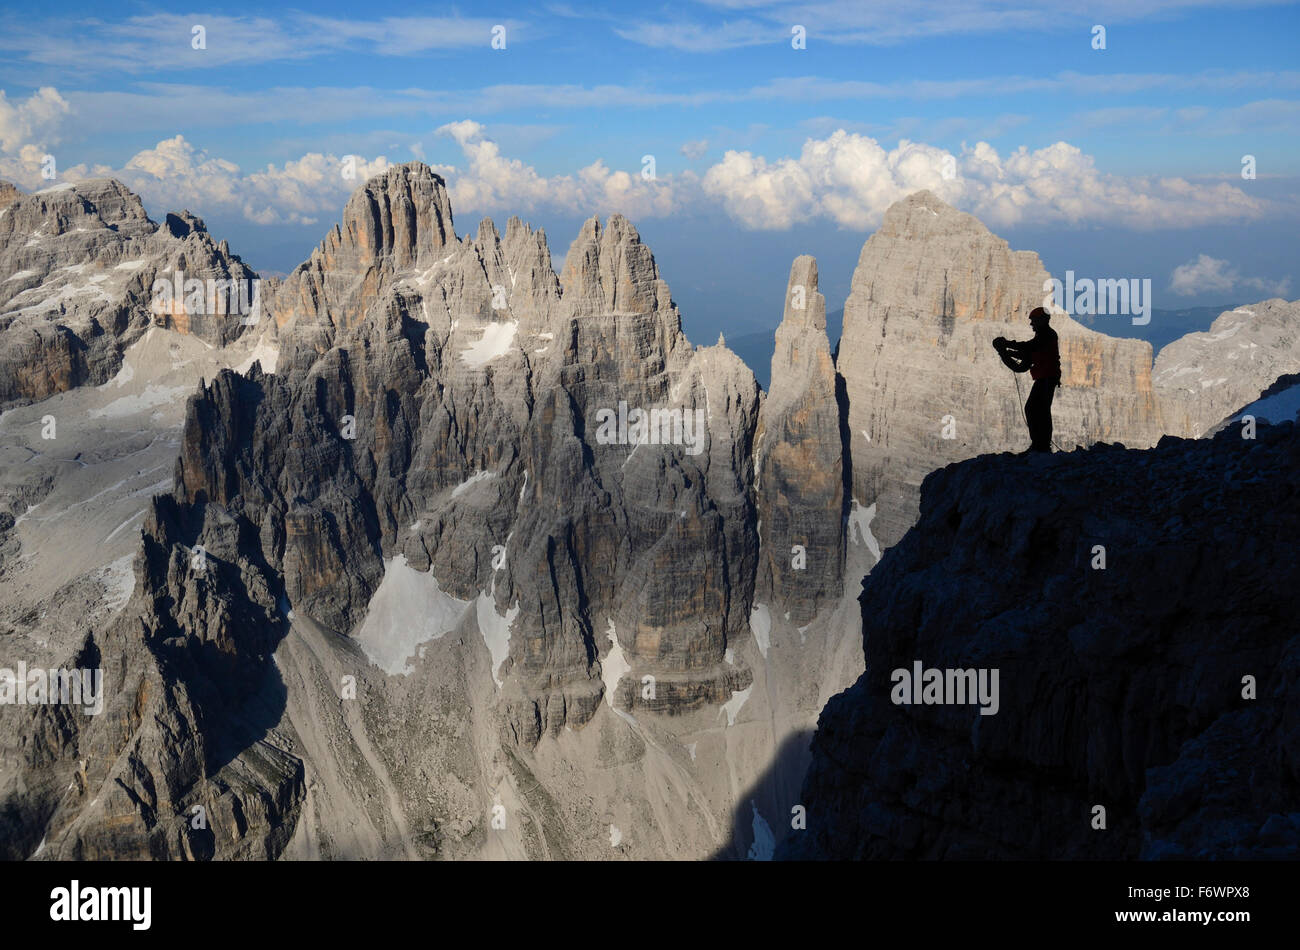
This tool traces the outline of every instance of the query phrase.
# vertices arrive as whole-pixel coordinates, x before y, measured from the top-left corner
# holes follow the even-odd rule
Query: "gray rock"
[[[257,275],[208,234],[201,220],[187,213],[169,214],[161,225],[148,219],[139,198],[114,179],[94,179],[23,195],[10,186],[0,194],[0,408],[39,400],[85,383],[103,384],[119,370],[122,352],[154,323],[192,334],[215,346],[225,345],[247,331],[242,316],[206,311],[230,305],[206,297],[207,281],[255,280]],[[188,308],[179,298],[164,312],[154,313],[153,283],[158,279],[176,280],[178,272],[205,284],[204,306]],[[253,287],[247,284],[250,305]]]
[[[360,187],[310,260],[265,290],[268,324],[226,351],[238,353],[187,402],[172,490],[151,501],[135,565],[135,593],[113,617],[46,640],[112,664],[111,706],[102,717],[73,721],[55,707],[0,719],[0,836],[12,857],[63,857],[585,857],[608,855],[610,824],[627,831],[622,852],[659,857],[747,852],[759,809],[780,820],[793,804],[817,710],[860,671],[859,622],[839,565],[861,577],[876,545],[845,481],[899,533],[923,475],[946,460],[1024,439],[1010,379],[999,404],[991,336],[1025,334],[999,317],[1026,312],[1041,292],[1042,267],[923,193],[898,205],[864,251],[838,368],[832,364],[814,261],[798,258],[781,326],[768,396],[727,346],[692,347],[651,252],[624,217],[584,222],[557,276],[544,234],[510,218],[503,235],[489,219],[458,237],[444,183],[424,165],[394,167]],[[1148,348],[1063,325],[1068,387],[1060,403],[1077,439],[1153,437]],[[93,206],[166,264],[172,251],[211,245],[197,219],[182,213],[155,227],[108,185]],[[1162,519],[1163,584],[1194,569],[1175,543],[1201,515],[1191,490]],[[58,498],[53,464],[0,509],[0,571],[15,551],[16,522],[34,501]],[[1080,662],[1125,649],[1119,630],[1106,625],[1067,633]],[[1018,521],[1009,531],[981,507],[984,529],[1028,558],[1045,541]],[[883,425],[881,444],[849,453],[844,430],[857,413]],[[917,432],[951,412],[963,443],[929,448]],[[1267,481],[1228,466],[1223,491],[1263,491]],[[223,324],[173,318],[171,330],[221,335]],[[499,799],[512,817],[508,834],[484,826]],[[373,656],[374,635],[399,654],[397,672]],[[0,225],[19,203],[55,197],[0,195]],[[1285,842],[1289,824],[1261,820],[1261,838]],[[198,834],[188,819],[197,804],[211,817],[211,834]],[[1033,754],[1060,755],[1033,728],[1025,727]],[[921,842],[926,826],[908,817],[898,839]],[[1023,516],[1048,519],[1054,496],[1032,502]],[[4,471],[37,469],[15,445]],[[1096,477],[1122,478],[1098,445]],[[147,342],[156,361],[172,350],[160,331]],[[960,506],[941,515],[950,533],[969,512]],[[1119,514],[1102,526],[1137,544]],[[23,227],[39,230],[48,213],[26,210]],[[137,332],[133,316],[102,359]],[[25,368],[54,358],[13,350]],[[947,485],[967,504],[971,489],[954,477]],[[806,546],[806,569],[792,564],[795,544]],[[650,411],[655,425],[640,432],[635,413]],[[89,367],[58,384],[97,379]],[[973,607],[993,596],[971,586]],[[1169,798],[1183,808],[1185,780]]]
[[[826,333],[825,300],[819,291],[816,259],[803,255],[793,262],[772,362],[771,385],[761,411],[757,439],[756,479],[762,546],[757,600],[782,605],[797,626],[815,617],[819,607],[840,597],[844,565],[844,456],[835,369]]]
[[[502,669],[511,703],[507,728],[522,744],[588,720],[604,691],[599,660],[611,620],[635,674],[662,677],[655,708],[681,711],[726,699],[748,673],[722,662],[729,640],[747,634],[756,556],[752,488],[752,445],[760,395],[751,374],[725,347],[692,351],[653,257],[625,218],[584,224],[557,282],[542,235],[512,220],[505,239],[486,221],[474,240],[456,241],[443,182],[422,165],[396,167],[355,194],[344,213],[344,224],[285,282],[269,305],[280,327],[281,356],[276,376],[219,381],[192,404],[177,477],[178,498],[220,506],[259,530],[262,557],[282,574],[292,609],[344,634],[356,628],[391,556],[434,572],[442,590],[465,601],[485,596],[510,630],[509,657]],[[598,438],[602,413],[618,414],[620,407],[667,410],[688,424],[656,430],[669,444],[607,443]]]
[[[1254,401],[1280,377],[1300,372],[1300,301],[1273,299],[1222,313],[1206,332],[1190,333],[1161,349],[1154,363],[1154,382],[1170,433],[1190,438],[1205,435],[1241,408]]]
[[[1034,252],[1013,251],[972,216],[957,211],[923,190],[889,208],[881,227],[864,245],[847,302],[836,368],[845,381],[853,468],[852,496],[864,507],[875,503],[877,536],[884,545],[895,543],[917,518],[917,492],[924,475],[947,464],[977,455],[1028,448],[1022,405],[1030,384],[1026,374],[1017,381],[991,347],[994,337],[1029,338],[1028,312],[1043,304],[1048,275]],[[1138,446],[1152,445],[1163,432],[1151,383],[1151,349],[1144,341],[1116,339],[1088,329],[1059,313],[1050,321],[1060,340],[1063,382],[1054,402],[1055,440],[1064,450],[1107,440]]]

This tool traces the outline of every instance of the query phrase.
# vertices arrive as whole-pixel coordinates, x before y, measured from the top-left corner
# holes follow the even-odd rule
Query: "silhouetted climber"
[[[1024,405],[1024,411],[1031,439],[1030,451],[1051,452],[1052,430],[1051,406],[1056,388],[1061,384],[1061,370],[1057,334],[1049,326],[1050,314],[1043,308],[1039,307],[1030,312],[1029,319],[1034,332],[1033,338],[1027,341],[1009,341],[1000,336],[992,342],[1004,363],[1016,373],[1029,371],[1034,382],[1029,396]]]

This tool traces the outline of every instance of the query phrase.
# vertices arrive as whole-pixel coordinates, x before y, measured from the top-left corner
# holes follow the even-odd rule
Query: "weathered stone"
[[[877,536],[884,545],[895,543],[917,518],[917,491],[925,474],[952,462],[982,454],[1027,448],[1028,440],[1022,405],[1030,384],[1026,375],[1019,384],[991,347],[994,337],[1029,338],[1028,312],[1044,303],[1047,273],[1034,252],[1013,251],[972,216],[955,210],[924,190],[896,203],[886,213],[882,226],[864,245],[846,305],[837,369],[845,381],[853,468],[852,496],[863,506],[876,505]],[[1151,383],[1151,348],[1145,341],[1116,339],[1086,328],[1059,312],[1050,321],[1059,337],[1064,380],[1053,405],[1056,444],[1065,449],[1108,440],[1141,447],[1155,443],[1162,431]]]
[[[887,490],[857,493],[901,525],[911,483],[947,456],[916,441],[908,419],[979,417],[993,434],[963,443],[961,453],[1019,440],[1019,406],[991,408],[992,334],[1025,335],[997,318],[1036,303],[1042,267],[923,193],[899,204],[865,251],[855,283],[857,313],[834,368],[813,259],[795,260],[767,396],[727,346],[692,347],[653,256],[626,218],[585,222],[557,276],[544,235],[511,218],[503,236],[489,219],[458,238],[443,181],[420,163],[393,168],[363,184],[311,259],[263,293],[272,320],[226,349],[205,378],[187,405],[172,487],[149,503],[130,597],[85,637],[60,630],[47,650],[98,652],[113,668],[111,703],[102,718],[72,720],[57,708],[0,720],[0,837],[13,857],[67,857],[598,857],[610,854],[609,827],[620,824],[637,856],[746,856],[763,810],[779,843],[807,761],[807,734],[824,702],[862,670],[858,608],[842,589],[840,564],[858,578],[879,556],[867,506],[852,503],[845,483],[861,484],[844,433],[856,410],[885,420],[885,455],[866,453],[867,483]],[[1146,431],[1150,350],[1064,325],[1066,415],[1085,434]],[[12,341],[19,371],[69,387],[90,379],[73,332],[46,321],[41,345]],[[61,475],[50,467],[0,505],[0,573],[41,521],[65,516],[52,505],[15,530]],[[167,247],[209,243],[198,219],[180,212],[154,227],[124,195],[114,220]],[[170,364],[177,333],[221,329],[173,315],[131,354]],[[1173,543],[1161,549],[1165,580],[1195,571]],[[26,442],[5,455],[0,472],[35,471]],[[187,821],[196,805],[210,817],[209,833]],[[1046,545],[1015,528],[1008,544]],[[1043,737],[1027,728],[1022,737],[1036,757]],[[1188,783],[1175,777],[1170,798],[1182,802]],[[509,827],[487,826],[499,805]],[[29,428],[42,408],[18,409]],[[114,208],[110,187],[94,207]],[[1275,820],[1264,838],[1287,835]],[[1189,492],[1174,507],[1190,515]]]
[[[1272,299],[1222,313],[1205,333],[1190,333],[1162,348],[1154,363],[1154,382],[1170,434],[1196,438],[1207,434],[1234,413],[1256,399],[1280,377],[1300,372],[1300,302]]]
[[[757,600],[782,605],[797,626],[814,618],[819,606],[836,600],[841,595],[844,564],[844,458],[835,369],[826,333],[825,300],[819,291],[816,259],[802,255],[792,264],[782,322],[777,331],[770,388],[763,405],[757,437],[756,488],[762,545]]]
[[[85,383],[104,383],[119,370],[122,352],[152,325],[166,326],[221,347],[247,331],[244,319],[253,313],[208,312],[207,283],[213,281],[213,306],[228,307],[228,302],[218,303],[215,281],[255,281],[257,275],[208,234],[201,220],[185,212],[169,215],[161,226],[149,220],[138,197],[114,179],[94,179],[23,195],[10,187],[0,194],[0,408],[38,400]],[[187,310],[182,299],[174,299],[170,308],[155,308],[154,281],[174,281],[179,273],[204,285],[204,307]],[[247,282],[247,298],[251,309],[253,286]]]

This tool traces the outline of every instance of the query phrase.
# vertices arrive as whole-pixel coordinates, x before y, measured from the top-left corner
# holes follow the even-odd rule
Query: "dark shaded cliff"
[[[861,597],[867,670],[854,686],[829,701],[819,721],[803,793],[809,830],[791,837],[778,856],[789,858],[1222,858],[1294,856],[1300,844],[1300,554],[1300,431],[1291,423],[1261,428],[1253,441],[1233,425],[1206,442],[1166,438],[1147,452],[1109,446],[1034,460],[998,454],[951,465],[924,480],[920,521],[866,579]],[[892,671],[923,667],[999,670],[998,711],[982,716],[977,705],[894,704]]]

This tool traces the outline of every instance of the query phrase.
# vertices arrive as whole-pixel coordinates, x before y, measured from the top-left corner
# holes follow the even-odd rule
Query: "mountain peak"
[[[825,330],[825,298],[818,291],[818,271],[816,258],[803,254],[792,262],[782,322],[776,331],[768,396],[762,407],[756,483],[765,538],[771,542],[762,550],[757,597],[768,603],[784,603],[797,626],[811,622],[820,608],[841,595],[844,552],[841,518],[843,511],[843,444],[835,381],[835,368]],[[794,545],[803,545],[810,562],[797,572],[786,571],[786,558]]]
[[[476,242],[482,248],[493,247],[500,244],[500,234],[496,227],[495,222],[489,217],[484,217],[480,222],[478,228]]]
[[[203,220],[187,210],[183,210],[179,213],[169,212],[165,217],[163,226],[171,236],[178,238],[184,238],[192,232],[206,232],[206,227]]]
[[[783,323],[798,327],[803,327],[825,331],[826,325],[824,296],[818,292],[818,269],[816,259],[809,255],[800,255],[792,264],[785,301]]]
[[[603,231],[595,215],[584,222],[566,256],[562,283],[565,297],[570,299],[577,315],[600,313],[647,313],[667,308],[671,302],[667,285],[659,276],[652,252],[643,244],[635,227],[621,214],[609,216]]]
[[[113,178],[92,178],[71,182],[60,182],[30,193],[25,193],[11,185],[0,187],[0,208],[21,203],[29,210],[24,214],[42,217],[50,215],[66,220],[89,217],[96,218],[105,223],[137,222],[143,227],[152,227],[140,198],[121,182]]]
[[[974,455],[1006,451],[1024,446],[1025,426],[1012,375],[990,345],[995,336],[1024,337],[1028,313],[1042,303],[1048,273],[1035,252],[1016,251],[973,216],[951,207],[929,192],[919,191],[891,206],[880,229],[864,243],[846,303],[838,363],[847,393],[854,494],[864,506],[877,502],[876,539],[890,546],[917,520],[920,483],[929,471]],[[1149,346],[1143,341],[1117,339],[1089,332],[1064,316],[1053,324],[1060,337],[1063,380],[1054,404],[1055,440],[1061,446],[1085,445],[1122,434],[1126,445],[1150,445],[1160,435],[1158,414],[1151,386]],[[938,435],[945,416],[957,421],[951,437]]]
[[[975,217],[959,210],[941,199],[926,188],[912,193],[892,204],[886,211],[879,233],[891,236],[924,237],[933,234],[944,234],[965,233],[975,235],[991,235],[988,229]]]
[[[397,267],[421,264],[434,252],[440,250],[456,239],[451,204],[444,179],[422,162],[412,162],[391,167],[370,179],[351,196],[344,210],[340,242],[356,251],[364,264],[380,257],[391,257]]]
[[[423,181],[429,181],[445,189],[445,179],[424,162],[414,161],[387,166],[386,169],[377,173],[367,180],[366,187],[380,187],[392,191],[393,183]]]

